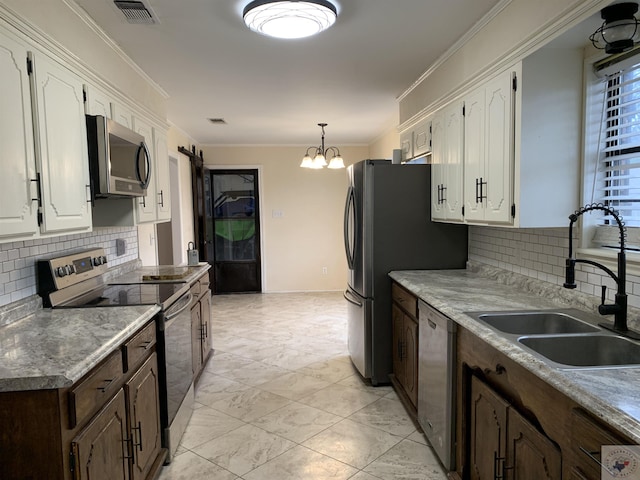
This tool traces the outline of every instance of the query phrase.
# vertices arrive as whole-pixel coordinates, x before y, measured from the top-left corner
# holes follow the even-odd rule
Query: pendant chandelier
[[[285,1],[271,0],[254,0],[244,8],[243,17],[246,25],[252,30],[258,33],[278,38],[291,39],[303,38],[320,33],[333,25],[337,16],[337,9],[331,2],[324,0],[289,0]]]
[[[300,167],[304,168],[321,169],[325,167],[332,169],[338,169],[345,168],[344,162],[337,147],[330,146],[325,149],[325,145],[324,141],[325,135],[324,127],[326,127],[328,123],[320,123],[317,125],[321,127],[321,145],[318,147],[308,147],[306,153],[301,162]],[[326,159],[329,153],[333,156],[328,164]],[[310,153],[314,154],[312,159]]]

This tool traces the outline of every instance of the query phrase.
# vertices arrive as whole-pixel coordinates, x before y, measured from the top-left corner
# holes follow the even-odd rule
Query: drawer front
[[[74,428],[76,425],[81,423],[106,403],[109,399],[120,387],[123,376],[123,361],[121,352],[118,350],[108,357],[106,361],[94,369],[90,375],[79,382],[69,390],[70,428]]]
[[[392,282],[392,298],[397,304],[401,306],[404,310],[415,318],[417,318],[417,297],[408,292],[398,285]]]
[[[191,285],[190,290],[191,293],[195,299],[199,298],[203,294],[209,289],[209,277],[208,273],[198,279]]]
[[[602,461],[601,456],[601,449],[602,445],[619,445],[630,444],[599,425],[588,417],[583,411],[575,409],[571,414],[572,449],[573,464],[579,468],[579,472],[586,478],[591,479],[599,479],[601,472],[600,462]]]
[[[148,356],[156,342],[156,326],[155,322],[151,322],[134,335],[132,339],[125,343],[124,348],[124,355],[125,367],[124,371],[128,371],[134,369]]]

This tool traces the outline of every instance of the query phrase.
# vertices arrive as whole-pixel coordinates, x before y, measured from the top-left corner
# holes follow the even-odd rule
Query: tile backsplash
[[[22,241],[0,244],[0,307],[36,294],[36,260],[90,248],[104,247],[110,267],[116,266],[134,260],[138,259],[138,240],[136,227],[118,227],[116,228],[95,228],[93,232],[88,234],[78,234],[42,239]],[[126,251],[122,256],[116,256],[116,239],[125,239]]]
[[[479,263],[483,263],[561,286],[565,279],[565,263],[568,253],[568,228],[528,229],[514,229],[474,226],[469,228],[469,259]],[[600,269],[579,263],[576,267],[576,281],[578,290],[587,294],[599,297],[601,293],[601,285],[606,285],[608,298],[612,301],[617,287],[612,279]],[[628,302],[630,306],[640,307],[640,277],[627,274],[627,286]],[[578,244],[574,238],[574,245]],[[578,229],[573,229],[575,234]]]

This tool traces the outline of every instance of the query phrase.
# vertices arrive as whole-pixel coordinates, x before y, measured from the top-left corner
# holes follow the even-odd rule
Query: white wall
[[[264,279],[263,292],[340,290],[344,288],[347,277],[346,259],[344,254],[343,229],[344,202],[347,188],[346,170],[311,170],[298,167],[306,147],[225,147],[203,146],[203,154],[206,166],[222,165],[229,166],[261,166],[261,188],[263,259]],[[339,147],[346,165],[369,157],[369,151],[367,147]],[[282,212],[282,217],[274,217],[274,212]],[[323,274],[323,267],[327,267],[327,274]]]

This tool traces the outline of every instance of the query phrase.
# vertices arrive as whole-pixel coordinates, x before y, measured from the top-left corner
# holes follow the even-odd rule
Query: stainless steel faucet
[[[569,216],[570,221],[569,228],[569,255],[566,261],[566,273],[564,287],[570,289],[576,289],[575,276],[575,263],[584,263],[597,267],[604,271],[616,282],[617,290],[614,304],[605,304],[606,294],[606,286],[602,285],[601,303],[598,308],[598,312],[602,315],[614,315],[614,325],[602,323],[598,325],[602,327],[629,338],[640,339],[640,333],[628,329],[627,324],[626,266],[625,243],[626,232],[624,224],[616,211],[602,204],[591,204],[583,207]],[[601,210],[614,218],[619,228],[620,240],[620,250],[617,256],[617,275],[607,267],[597,262],[585,259],[577,259],[573,257],[572,234],[572,227],[579,217],[585,213],[594,210]]]

